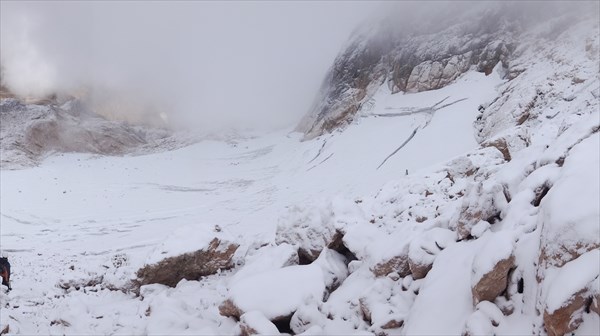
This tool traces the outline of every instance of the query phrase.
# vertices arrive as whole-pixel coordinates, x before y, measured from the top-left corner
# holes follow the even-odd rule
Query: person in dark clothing
[[[0,257],[0,274],[2,278],[2,285],[8,286],[8,290],[11,290],[10,281],[10,264],[7,257]]]

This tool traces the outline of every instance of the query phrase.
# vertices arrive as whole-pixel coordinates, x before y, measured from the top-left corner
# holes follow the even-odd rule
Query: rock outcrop
[[[505,291],[508,285],[508,278],[510,270],[515,267],[515,257],[513,253],[514,246],[513,237],[509,234],[503,232],[495,233],[489,232],[481,238],[484,245],[473,260],[472,291],[474,306],[483,301],[488,301],[492,302]]]
[[[424,278],[431,269],[435,260],[435,257],[450,244],[455,242],[456,238],[456,233],[446,229],[434,228],[422,234],[412,241],[409,248],[408,261],[409,266],[413,279],[417,280]]]
[[[427,14],[431,19],[427,26],[409,16],[399,19],[390,14],[387,20],[375,25],[367,24],[357,31],[345,50],[338,56],[323,82],[320,92],[310,111],[298,126],[297,130],[305,133],[308,139],[317,136],[348,124],[361,109],[366,107],[374,92],[384,83],[392,93],[401,92],[417,92],[437,89],[446,86],[467,71],[471,69],[488,74],[500,63],[504,73],[510,73],[510,59],[517,46],[516,39],[524,19],[502,5],[489,8],[479,8],[480,13],[461,19],[464,14],[454,11],[455,21],[447,20],[447,11],[433,11]],[[432,29],[430,25],[437,20],[444,23]]]
[[[510,270],[514,265],[514,256],[512,256],[507,259],[504,259],[495,264],[492,270],[487,273],[474,285],[472,289],[474,301],[476,303],[483,301],[494,301],[499,295],[505,291],[508,283],[508,275]]]
[[[203,276],[214,274],[221,270],[224,270],[233,267],[232,258],[239,245],[216,238],[213,238],[207,246],[196,251],[166,258],[158,262],[145,266],[137,271],[138,285],[143,285],[156,283],[174,287],[183,279],[192,280],[197,280]]]
[[[343,253],[345,249],[343,242],[343,233],[330,222],[332,214],[324,211],[317,209],[293,218],[286,218],[278,225],[276,235],[276,244],[289,244],[297,246],[300,264],[308,264],[316,260],[324,249],[329,248]]]
[[[290,321],[295,312],[307,301],[321,301],[332,291],[343,282],[348,275],[345,258],[335,251],[326,249],[321,254],[318,259],[308,265],[297,265],[280,268],[238,280],[232,284],[229,290],[229,296],[219,307],[219,311],[222,316],[231,317],[238,320],[247,313],[254,311],[258,312],[268,320],[274,323],[282,323],[286,324],[285,328],[290,328]]]
[[[26,104],[14,98],[7,98],[0,101],[0,131],[2,155],[2,167],[11,168],[19,168],[35,165],[40,159],[53,152],[63,153],[67,152],[88,153],[106,155],[121,155],[139,152],[147,152],[168,142],[172,134],[164,129],[130,125],[123,122],[109,120],[93,112],[82,102],[75,100],[68,101],[60,105],[55,101],[42,104]]]
[[[394,272],[400,275],[400,277],[404,277],[410,274],[411,272],[409,264],[408,249],[408,245],[406,245],[403,251],[399,254],[388,259],[380,261],[372,267],[372,272],[378,277],[385,276]]]
[[[544,326],[549,336],[558,336],[565,335],[577,329],[577,327],[581,324],[582,320],[581,314],[586,304],[586,300],[585,291],[580,291],[571,297],[568,302],[566,302],[564,306],[552,312],[545,311],[543,315]]]

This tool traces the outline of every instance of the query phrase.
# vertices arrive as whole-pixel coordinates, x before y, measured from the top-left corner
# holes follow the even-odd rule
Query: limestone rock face
[[[186,253],[176,256],[169,257],[156,263],[148,265],[140,269],[137,273],[139,285],[143,285],[157,283],[173,287],[183,279],[192,280],[196,280],[203,276],[214,274],[221,270],[228,269],[233,267],[232,258],[239,245],[226,241],[214,237],[208,245],[194,252]]]

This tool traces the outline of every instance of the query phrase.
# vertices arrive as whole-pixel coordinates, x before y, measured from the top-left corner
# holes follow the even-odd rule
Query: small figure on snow
[[[2,285],[3,285],[7,286],[9,291],[11,290],[10,281],[10,264],[7,257],[4,254],[0,259],[0,274],[2,278]]]

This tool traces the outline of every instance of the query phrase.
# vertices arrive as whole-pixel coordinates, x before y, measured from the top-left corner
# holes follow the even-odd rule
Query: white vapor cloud
[[[309,107],[327,70],[355,26],[381,7],[380,3],[369,2],[255,1],[234,2],[182,1],[135,1],[115,2],[111,1],[19,2],[1,1],[0,6],[0,62],[2,66],[2,83],[17,94],[29,96],[42,96],[52,93],[71,93],[86,89],[98,103],[113,102],[110,113],[125,116],[141,106],[165,112],[175,126],[211,127],[215,125],[245,126],[280,125],[297,120]]]

